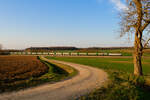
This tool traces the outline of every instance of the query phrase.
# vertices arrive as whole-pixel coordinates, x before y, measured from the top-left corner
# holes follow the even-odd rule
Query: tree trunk
[[[133,59],[134,63],[134,75],[138,76],[142,76],[143,75],[142,66],[142,60],[141,62],[142,58],[142,53],[143,49],[141,39],[142,35],[141,37],[142,34],[138,32],[135,34],[134,50],[134,58],[133,56],[134,60]]]
[[[143,75],[142,68],[141,57],[142,59],[141,55],[137,54],[134,54],[134,75],[138,76],[142,76]]]

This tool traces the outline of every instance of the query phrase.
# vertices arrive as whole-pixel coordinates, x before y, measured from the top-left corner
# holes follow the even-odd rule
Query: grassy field
[[[88,65],[104,69],[109,70],[109,69],[114,70],[122,71],[132,73],[133,71],[133,58],[131,57],[47,57],[49,58],[57,60],[60,60],[72,62],[81,64]],[[150,57],[144,57],[143,60],[143,66],[144,74],[147,75],[149,74],[150,76]]]
[[[96,90],[89,94],[81,97],[82,98],[77,98],[80,100],[149,100],[150,96],[150,86],[149,82],[150,84],[149,78],[150,80],[150,57],[144,57],[143,60],[143,65],[144,77],[134,77],[132,73],[133,73],[133,64],[132,62],[133,58],[131,57],[48,57],[46,58],[52,59],[65,61],[77,63],[81,64],[88,65],[99,68],[103,69],[109,74],[109,78],[110,80],[107,84],[107,85],[101,88]]]
[[[59,81],[66,78],[71,77],[76,74],[77,71],[72,68],[68,66],[52,62],[48,62],[38,57],[34,56],[0,56],[0,78],[1,76],[0,83],[0,93],[23,89],[33,86],[34,86],[48,82],[54,82]],[[60,66],[62,67],[59,67]]]

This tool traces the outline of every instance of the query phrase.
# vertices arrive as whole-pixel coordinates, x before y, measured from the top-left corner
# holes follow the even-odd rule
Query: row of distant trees
[[[33,47],[25,49],[25,51],[30,52],[49,52],[56,51],[67,50],[71,50],[84,51],[98,50],[114,50],[118,49],[116,50],[127,49],[133,49],[133,47],[97,47],[83,48],[69,47]]]
[[[32,52],[43,52],[41,51],[46,52],[59,50],[77,50],[79,48],[73,47],[32,47],[25,49],[25,51]]]

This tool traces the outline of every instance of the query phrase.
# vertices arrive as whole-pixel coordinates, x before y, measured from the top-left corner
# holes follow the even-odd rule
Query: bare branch
[[[2,48],[2,44],[0,44],[0,51]]]
[[[148,45],[150,40],[150,38],[145,42],[144,47],[145,49]]]
[[[143,30],[147,28],[146,27],[150,24],[150,21],[148,21],[141,27],[141,31],[145,31]]]

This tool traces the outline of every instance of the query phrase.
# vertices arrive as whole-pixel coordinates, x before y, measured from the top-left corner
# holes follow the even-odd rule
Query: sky
[[[88,47],[95,47],[130,46],[133,44],[127,40],[127,37],[119,38],[119,33],[117,32],[119,28],[118,22],[120,21],[118,15],[119,11],[125,9],[124,1],[116,0],[0,0],[0,44],[2,44],[4,49],[22,49],[30,47],[57,46],[65,46]]]

